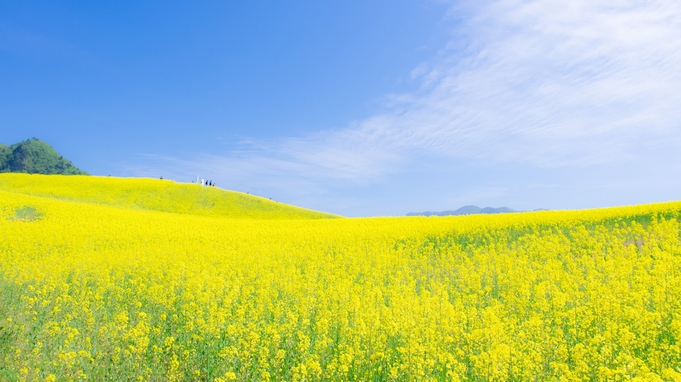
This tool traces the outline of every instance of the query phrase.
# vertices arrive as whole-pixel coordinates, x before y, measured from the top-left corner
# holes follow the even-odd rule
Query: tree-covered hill
[[[87,175],[87,173],[79,169],[71,162],[59,154],[47,143],[35,138],[17,143],[11,146],[0,144],[0,172],[13,172],[35,174],[53,174],[76,175]]]
[[[434,212],[430,211],[424,212],[410,212],[405,216],[455,216],[459,215],[482,214],[494,214],[503,213],[518,212],[514,210],[507,207],[503,207],[495,208],[489,207],[481,208],[477,206],[472,205],[468,205],[460,208],[454,211],[450,211]]]

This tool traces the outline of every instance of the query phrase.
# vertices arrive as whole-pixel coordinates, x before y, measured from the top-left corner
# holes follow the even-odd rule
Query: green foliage
[[[35,138],[33,138],[10,146],[0,145],[0,172],[16,172],[34,174],[53,174],[76,175],[88,175],[84,172],[73,165],[73,164],[58,153],[48,144]]]
[[[10,154],[11,156],[12,151],[9,146],[0,143],[0,172],[8,172],[9,170],[8,161]]]

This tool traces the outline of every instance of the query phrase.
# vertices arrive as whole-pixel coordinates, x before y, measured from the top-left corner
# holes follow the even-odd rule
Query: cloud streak
[[[446,49],[425,76],[430,87],[420,95],[405,98],[405,114],[393,116],[393,131],[410,140],[421,152],[453,157],[461,156],[490,160],[526,162],[535,166],[586,165],[611,161],[613,157],[631,157],[641,145],[658,145],[672,138],[678,143],[680,114],[676,105],[680,99],[681,30],[679,20],[681,10],[678,4],[662,2],[623,2],[611,7],[612,2],[574,1],[570,2],[550,1],[500,1],[488,3],[470,10],[471,16],[462,27],[464,36],[469,42],[467,56],[461,59]]]
[[[437,56],[414,69],[411,74],[421,89],[410,94],[396,94],[386,97],[384,110],[369,118],[351,123],[345,129],[327,130],[305,136],[282,138],[276,141],[244,145],[245,149],[225,156],[207,156],[175,166],[190,172],[198,166],[221,172],[224,176],[273,184],[283,177],[323,189],[328,181],[363,184],[397,173],[409,166],[417,166],[421,157],[437,158],[443,161],[474,160],[486,163],[511,162],[536,167],[588,166],[633,161],[662,147],[667,149],[681,146],[681,13],[681,3],[665,1],[542,0],[538,1],[501,0],[484,2],[465,2],[452,5],[446,17],[452,24],[452,40]]]

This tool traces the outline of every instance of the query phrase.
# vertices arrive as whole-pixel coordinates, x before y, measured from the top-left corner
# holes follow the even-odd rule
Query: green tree
[[[0,172],[5,172],[9,171],[9,163],[8,165],[9,156],[11,155],[12,151],[10,147],[4,144],[0,143]]]
[[[34,138],[15,144],[10,147],[5,146],[0,148],[0,161],[5,155],[5,160],[0,163],[0,172],[18,172],[36,174],[87,175],[87,173],[77,168],[73,164],[58,153],[47,143],[35,138]]]

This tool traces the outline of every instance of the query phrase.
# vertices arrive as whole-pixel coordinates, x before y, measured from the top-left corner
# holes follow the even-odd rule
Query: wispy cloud
[[[453,41],[431,65],[431,71],[419,70],[428,86],[421,94],[404,96],[397,107],[405,112],[390,115],[391,132],[423,154],[480,158],[486,160],[519,161],[541,166],[602,163],[635,155],[641,147],[680,142],[681,113],[677,105],[681,97],[681,5],[673,2],[551,1],[515,1],[507,0],[455,8],[451,11],[468,12],[470,17],[459,27]],[[461,57],[457,38],[467,40],[466,56]]]
[[[584,166],[633,160],[658,148],[681,147],[681,27],[681,3],[672,1],[554,0],[529,1],[501,0],[482,2],[474,1],[453,4],[446,19],[451,19],[452,36],[450,43],[435,57],[415,68],[410,76],[422,86],[412,94],[397,94],[386,97],[384,109],[372,117],[351,123],[345,128],[247,145],[245,150],[221,156],[208,156],[174,165],[192,174],[197,166],[221,172],[226,176],[273,183],[285,176],[289,185],[293,178],[309,187],[323,187],[328,180],[363,183],[396,173],[406,166],[417,166],[421,157],[437,157],[444,161],[465,158],[489,163],[515,162],[537,167]]]

